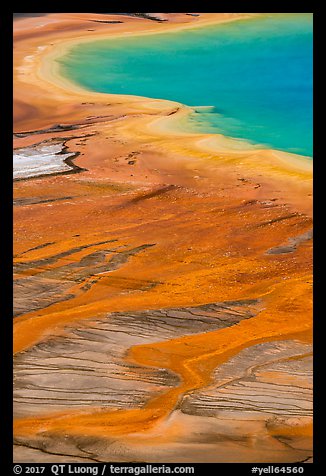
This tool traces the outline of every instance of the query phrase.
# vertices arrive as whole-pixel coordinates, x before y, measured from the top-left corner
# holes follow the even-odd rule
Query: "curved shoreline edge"
[[[276,161],[282,164],[287,164],[289,168],[312,172],[313,165],[310,157],[300,155],[267,147],[261,148],[257,145],[251,143],[244,138],[236,138],[222,134],[200,133],[189,131],[182,131],[173,129],[173,122],[178,122],[182,117],[187,116],[196,109],[178,102],[165,99],[156,99],[132,95],[108,94],[87,90],[61,74],[59,64],[55,61],[68,54],[70,49],[77,44],[125,36],[142,36],[173,32],[184,29],[202,28],[206,26],[250,19],[263,14],[235,14],[232,18],[222,19],[204,20],[196,24],[166,25],[168,29],[161,31],[145,30],[133,32],[124,32],[116,34],[107,32],[90,39],[87,35],[68,40],[62,40],[55,43],[49,52],[49,46],[39,47],[37,61],[37,74],[40,79],[62,89],[67,93],[92,97],[96,100],[104,100],[122,101],[126,104],[138,102],[145,106],[154,107],[163,110],[167,107],[178,108],[172,119],[170,115],[155,118],[145,127],[160,136],[168,134],[174,137],[191,137],[197,139],[193,145],[197,148],[211,152],[227,151],[231,153],[240,153],[244,151],[249,151],[254,154],[261,153],[265,156],[265,160]]]
[[[177,115],[187,114],[190,108],[167,100],[150,99],[133,96],[112,95],[86,91],[58,76],[54,57],[61,56],[71,42],[80,41],[80,36],[76,36],[76,25],[68,32],[72,38],[63,42],[60,32],[46,32],[40,38],[32,31],[26,43],[24,29],[21,35],[17,31],[18,39],[22,34],[23,40],[17,46],[23,50],[15,56],[16,75],[15,98],[18,104],[18,126],[23,130],[50,129],[57,120],[86,124],[84,116],[90,105],[96,105],[97,110],[104,111],[113,109],[114,114],[110,118],[110,129],[113,123],[116,134],[128,136],[131,144],[146,143],[150,151],[165,153],[173,160],[177,156],[184,170],[193,174],[192,184],[198,184],[196,166],[204,164],[206,172],[225,176],[225,183],[253,183],[254,189],[265,188],[264,196],[269,193],[296,212],[312,217],[312,161],[292,154],[266,149],[262,150],[238,148],[243,142],[215,134],[195,134],[167,132],[162,125],[174,120]],[[89,164],[80,154],[76,159],[76,165],[81,168],[91,170],[95,163],[93,158]],[[128,183],[128,177],[123,173],[113,180]],[[99,116],[98,128],[105,123],[107,116]],[[78,16],[77,23],[77,32],[81,29],[82,22]],[[124,32],[126,25],[123,23],[115,26]],[[170,27],[167,22],[159,25],[160,29]],[[128,28],[138,22],[133,18],[128,24]],[[184,163],[184,157],[191,158],[191,164]],[[33,19],[26,19],[20,23],[33,23]],[[233,194],[238,195],[241,189],[234,188]],[[178,111],[170,116],[177,106]],[[78,104],[80,115],[76,113]],[[254,196],[259,196],[257,191]]]
[[[278,148],[268,145],[250,140],[245,137],[239,137],[220,132],[208,132],[204,130],[198,131],[185,121],[179,126],[182,119],[195,112],[209,110],[212,106],[199,104],[195,106],[189,106],[173,99],[167,99],[161,96],[156,99],[164,102],[168,101],[176,105],[176,109],[174,117],[168,117],[160,118],[149,126],[154,131],[168,133],[176,136],[180,135],[208,136],[210,144],[210,148],[219,151],[227,139],[227,146],[230,150],[249,149],[257,150],[261,149],[266,150],[273,150],[275,156],[279,153],[285,158],[284,153],[289,155],[289,160],[297,159],[305,161],[312,159],[312,155],[288,151],[286,149]],[[48,75],[48,79],[71,90],[82,90],[86,92],[104,94],[112,94],[109,92],[101,92],[94,88],[84,86],[77,80],[75,80],[58,65],[52,69],[52,79]],[[94,45],[93,48],[96,48],[97,42],[107,41],[108,49],[115,38],[134,38],[156,34],[163,35],[177,30],[173,28],[164,32],[144,32],[133,35],[117,35],[102,37],[88,41],[86,41],[86,45]],[[79,40],[70,42],[63,46],[63,50],[57,54],[55,52],[50,61],[55,62],[67,58],[67,63],[69,63],[69,53],[77,46],[84,43],[84,38]],[[260,21],[263,14],[254,14],[254,16],[235,18],[226,22],[221,22],[209,23],[208,26],[237,22]],[[131,101],[139,99],[150,101],[156,100],[145,94],[140,96],[130,93],[113,93],[118,97],[122,97],[129,96]],[[193,26],[190,30],[201,29],[205,29],[206,24]],[[177,31],[190,29],[185,26],[182,28],[178,27]],[[213,145],[211,139],[214,137],[221,140],[215,140]],[[50,69],[48,67],[44,77],[45,79]],[[128,49],[128,42],[124,47]],[[299,167],[305,167],[302,163]],[[309,162],[306,167],[309,169]]]
[[[187,107],[170,101],[87,92],[58,76],[52,56],[64,51],[66,43],[84,38],[92,20],[102,16],[93,14],[52,14],[47,17],[17,21],[15,52],[15,143],[17,147],[29,147],[39,141],[66,136],[70,127],[69,151],[78,151],[77,165],[86,169],[83,173],[52,176],[15,182],[15,196],[22,206],[15,208],[15,272],[19,312],[14,321],[15,372],[36,368],[37,385],[41,382],[39,364],[45,365],[41,385],[51,391],[51,355],[55,357],[59,384],[54,384],[55,391],[64,384],[67,353],[76,358],[76,348],[69,341],[78,335],[77,350],[83,352],[83,370],[91,370],[93,355],[79,347],[81,335],[93,331],[98,333],[100,352],[105,340],[109,346],[99,358],[107,375],[111,372],[108,359],[112,354],[110,332],[116,337],[122,326],[111,328],[114,312],[123,313],[124,322],[128,327],[130,314],[145,312],[146,328],[151,310],[184,310],[214,303],[259,302],[258,310],[235,309],[235,315],[247,317],[234,325],[207,332],[188,334],[181,329],[180,335],[150,334],[147,340],[129,340],[123,332],[122,339],[128,350],[121,359],[123,368],[130,363],[138,373],[131,381],[136,387],[148,369],[165,369],[180,376],[180,386],[166,387],[153,394],[138,408],[133,399],[126,409],[107,406],[110,394],[101,392],[101,401],[90,407],[82,398],[72,402],[74,389],[69,368],[67,383],[67,400],[61,408],[49,403],[49,395],[29,383],[16,388],[18,394],[15,427],[18,459],[28,459],[23,445],[41,450],[64,453],[70,455],[72,446],[81,439],[83,450],[93,452],[96,441],[100,458],[119,457],[127,461],[155,459],[160,448],[171,452],[170,457],[193,463],[197,456],[193,451],[198,444],[203,461],[225,461],[224,448],[230,447],[239,459],[295,462],[311,456],[311,418],[307,416],[274,420],[264,414],[255,422],[240,409],[223,414],[240,428],[235,435],[233,428],[220,426],[221,408],[213,420],[181,413],[179,403],[215,382],[221,385],[221,376],[214,377],[215,370],[239,355],[246,369],[250,367],[250,361],[240,355],[241,349],[252,351],[255,344],[271,342],[272,354],[276,342],[287,341],[290,350],[283,349],[287,372],[291,358],[310,350],[312,322],[311,294],[311,221],[312,163],[290,154],[244,147],[244,143],[219,135],[175,133],[166,127],[188,111]],[[110,25],[98,23],[87,39],[106,34],[108,29],[122,34],[126,28],[134,32],[148,28],[153,32],[177,28],[183,17],[162,23],[122,17],[123,23]],[[287,382],[286,393],[294,386],[291,375],[274,373],[271,384]],[[293,441],[295,449],[278,441],[280,434]],[[111,436],[123,443],[119,448],[107,444]],[[80,140],[80,126],[91,136]],[[37,131],[37,135],[23,136],[21,131]],[[142,334],[142,318],[135,319]],[[268,360],[268,349],[258,353]],[[119,378],[115,385],[124,389]],[[27,405],[30,389],[34,392]],[[203,433],[213,440],[202,439]]]

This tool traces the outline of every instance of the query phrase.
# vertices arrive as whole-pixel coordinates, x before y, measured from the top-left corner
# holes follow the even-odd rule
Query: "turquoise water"
[[[60,59],[62,73],[87,89],[101,92],[134,95],[173,100],[191,106],[213,106],[209,112],[194,112],[189,118],[188,127],[198,132],[221,133],[230,136],[249,140],[253,143],[312,157],[312,14],[271,14],[259,18],[237,21],[230,23],[156,35],[108,39],[75,46],[66,56]]]

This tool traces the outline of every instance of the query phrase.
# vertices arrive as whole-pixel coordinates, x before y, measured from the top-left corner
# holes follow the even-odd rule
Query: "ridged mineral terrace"
[[[169,101],[94,93],[82,90],[59,76],[53,61],[74,43],[111,35],[158,32],[244,18],[245,14],[155,14],[156,19],[141,16],[86,14],[51,14],[15,20],[14,79],[15,83],[14,146],[17,163],[14,197],[15,357],[14,356],[15,462],[135,461],[148,462],[287,462],[312,461],[311,307],[312,293],[312,171],[310,162],[290,154],[234,146],[233,141],[218,135],[190,134],[167,131],[165,125],[188,113],[188,107]]]

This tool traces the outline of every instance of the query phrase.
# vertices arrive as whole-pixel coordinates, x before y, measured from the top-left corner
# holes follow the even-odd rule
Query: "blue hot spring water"
[[[222,133],[228,136],[244,139],[254,144],[312,157],[313,153],[312,134],[312,54],[313,38],[312,14],[270,14],[224,24],[193,28],[181,31],[139,36],[114,38],[76,45],[67,55],[59,59],[62,74],[87,89],[99,92],[132,95],[171,100],[195,107],[194,111],[183,126],[194,132]],[[208,109],[196,108],[196,106],[213,106]]]

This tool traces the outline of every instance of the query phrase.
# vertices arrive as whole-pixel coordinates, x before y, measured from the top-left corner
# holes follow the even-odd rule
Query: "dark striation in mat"
[[[31,348],[15,356],[15,387],[14,404],[16,417],[35,415],[71,408],[93,407],[126,409],[143,406],[147,401],[166,389],[179,384],[179,377],[169,370],[142,366],[125,361],[126,352],[133,346],[173,339],[186,335],[213,331],[234,325],[244,319],[248,319],[258,312],[261,304],[257,301],[247,301],[216,303],[193,307],[111,313],[106,318],[93,320],[84,327],[74,328],[68,326],[66,336],[54,337]]]
[[[246,413],[255,413],[263,415],[274,415],[278,417],[312,417],[312,350],[311,345],[289,340],[281,342],[268,342],[256,345],[245,349],[215,370],[213,377],[214,384],[196,391],[184,397],[180,407],[183,413],[200,416],[217,416],[222,411],[232,414],[239,412],[245,417]]]
[[[74,130],[79,129],[85,127],[85,125],[76,124],[68,125],[55,124],[55,125],[45,129],[41,129],[32,131],[16,132],[13,133],[14,137],[18,138],[22,138],[26,137],[30,135],[43,134],[57,132],[61,132]]]
[[[267,254],[275,255],[282,254],[292,253],[296,251],[297,247],[298,246],[306,241],[311,240],[313,237],[313,231],[312,229],[298,236],[290,238],[287,240],[287,244],[282,245],[274,247],[268,250],[266,253]]]
[[[71,200],[76,197],[70,196],[66,196],[64,197],[42,198],[34,197],[18,198],[13,200],[13,205],[16,206],[20,207],[21,206],[25,206],[37,204],[51,203],[53,202]]]
[[[62,259],[89,248],[118,241],[114,239],[79,246],[44,258],[27,262],[16,262],[13,269],[17,276],[14,282],[14,316],[44,308],[56,303],[72,299],[76,296],[76,292],[85,292],[100,279],[103,274],[117,269],[124,265],[133,256],[155,245],[153,244],[145,244],[129,249],[124,245],[114,248],[109,248],[93,251],[79,259],[77,258],[68,264],[64,259],[61,266],[50,267]],[[158,283],[145,281],[138,284],[138,289],[143,290],[154,286]],[[78,291],[71,292],[71,288],[80,283]],[[137,285],[132,287],[137,290]]]

